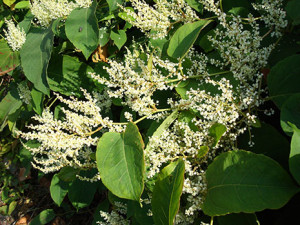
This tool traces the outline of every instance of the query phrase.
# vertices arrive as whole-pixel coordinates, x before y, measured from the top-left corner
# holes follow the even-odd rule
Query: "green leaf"
[[[3,3],[10,7],[15,1],[16,0],[3,0]]]
[[[128,201],[127,204],[127,217],[133,217],[133,219],[138,223],[136,224],[147,225],[153,225],[154,223],[152,217],[151,217],[147,215],[149,211],[151,208],[150,204],[144,204],[141,208],[141,206],[138,202],[134,201]]]
[[[152,137],[156,137],[159,138],[168,127],[175,121],[176,118],[177,120],[178,114],[178,110],[174,110],[162,123],[156,130],[153,134]],[[149,151],[150,146],[148,144],[145,150],[145,152]]]
[[[96,182],[90,183],[92,182],[82,181],[76,178],[76,180],[72,182],[68,189],[68,197],[73,206],[78,210],[78,209],[86,207],[90,205],[93,199],[97,189],[98,185],[98,183]]]
[[[121,47],[125,44],[127,40],[127,36],[125,31],[123,30],[118,30],[118,33],[116,33],[112,31],[111,32],[110,36],[111,38],[114,42],[116,46],[120,49],[121,49]]]
[[[122,5],[124,1],[125,0],[106,0],[109,6],[109,9],[110,13],[111,13],[119,7],[118,4]]]
[[[50,61],[50,64],[48,69],[49,79],[48,78],[50,89],[52,90],[68,96],[73,96],[80,97],[83,95],[79,88],[83,88],[87,90],[92,90],[93,87],[92,82],[88,77],[88,72],[93,72],[92,68],[86,64],[81,62],[77,58],[66,55],[62,56],[64,57],[56,56],[52,58],[54,59]]]
[[[200,0],[185,0],[189,6],[196,10],[198,12],[202,13],[203,9],[203,5],[198,1]]]
[[[183,160],[181,159],[171,163],[163,169],[159,174],[154,187],[152,199],[151,204],[152,204],[153,218],[156,225],[173,225],[175,217],[179,209],[180,197],[182,193],[184,178],[185,165]]]
[[[34,15],[30,12],[32,11],[28,11],[23,20],[18,24],[21,29],[22,27],[27,35],[29,31],[31,26],[31,22],[34,17]]]
[[[294,55],[284,59],[276,64],[271,70],[268,76],[268,85],[271,98],[276,104],[280,109],[285,100],[286,100],[292,95],[300,92],[300,84],[299,86],[300,80],[300,55]]]
[[[185,24],[182,26],[175,32],[170,41],[169,46],[167,50],[168,55],[174,58],[183,58],[188,51],[194,43],[196,40],[201,30],[211,22],[211,20],[202,20],[193,23],[189,23]]]
[[[66,167],[62,168],[58,174],[58,176],[61,180],[66,182],[70,182],[76,179],[76,175],[79,174],[80,170],[79,169],[75,169],[71,167]]]
[[[99,140],[96,153],[97,165],[103,184],[115,195],[121,198],[129,199],[139,201],[139,200],[144,188],[143,176],[144,174],[144,151],[143,153],[144,144],[137,126],[133,123],[128,123],[127,127],[124,133],[117,133],[109,132],[104,134]]]
[[[0,42],[0,76],[1,76],[11,71],[18,66],[20,62],[19,59],[19,52],[13,52],[8,45],[5,40],[1,39]]]
[[[239,212],[251,213],[267,209],[276,209],[280,208],[288,202],[291,197],[299,191],[299,187],[296,186],[288,173],[275,161],[270,158],[263,155],[258,155],[253,153],[239,150],[223,153],[217,157],[215,159],[208,167],[206,172],[207,186],[207,194],[202,207],[204,213],[210,216],[215,216],[224,215],[230,213],[241,213]]]
[[[39,91],[34,88],[32,88],[31,92],[32,102],[33,108],[36,113],[40,115],[41,115],[43,110],[43,106],[44,94],[43,93]]]
[[[270,157],[278,162],[286,169],[288,169],[288,160],[290,149],[290,145],[288,140],[276,129],[270,125],[265,123],[261,123],[261,128],[252,128],[251,133],[252,137],[250,139],[250,133],[246,132],[238,138],[238,148],[246,150],[251,151],[258,154],[263,154]],[[249,146],[249,141],[254,142],[254,146],[252,147]]]
[[[28,9],[30,6],[30,2],[28,1],[22,1],[18,2],[15,6],[15,9]]]
[[[292,137],[291,144],[291,149],[289,159],[289,165],[290,171],[293,176],[298,183],[299,185],[300,183],[300,130],[294,127],[294,133]]]
[[[16,201],[12,201],[9,205],[8,211],[8,215],[11,215],[15,209],[18,204],[18,202]]]
[[[197,156],[197,158],[201,159],[202,158],[208,153],[209,149],[209,147],[207,146],[201,146],[198,151]]]
[[[54,36],[52,32],[51,27],[47,29],[37,28],[35,27],[31,29],[26,38],[26,41],[23,46],[20,52],[21,59],[21,63],[24,72],[27,79],[33,83],[35,88],[45,94],[49,95],[49,87],[47,81],[47,67],[50,59],[51,53],[53,46],[53,36]]]
[[[37,216],[31,221],[29,225],[43,225],[48,223],[55,218],[56,215],[53,209],[48,209],[44,210]]]
[[[65,29],[66,35],[70,41],[74,44],[75,47],[81,50],[86,59],[88,59],[92,52],[97,48],[99,40],[99,35],[98,24],[97,19],[95,15],[96,5],[97,7],[97,1],[93,1],[93,4],[88,8],[80,8],[74,9],[68,17],[65,24]]]
[[[7,94],[2,100],[0,103],[0,132],[5,127],[8,121],[8,116],[14,113],[22,106],[22,102],[18,93],[17,88],[15,84],[11,85],[11,88]]]
[[[215,147],[223,135],[226,131],[227,129],[225,125],[217,123],[213,124],[209,129],[209,135],[213,137],[214,138],[213,147]]]
[[[229,214],[224,216],[216,217],[218,222],[218,225],[259,225],[259,223],[255,214],[254,213],[250,214],[246,213],[241,213],[237,214]]]
[[[59,178],[58,174],[55,174],[52,179],[51,182],[50,189],[50,193],[51,197],[55,203],[59,206],[60,206],[62,202],[68,191],[69,186],[70,185]]]
[[[288,1],[288,2],[286,6],[286,10],[287,14],[293,21],[293,25],[299,25],[300,23],[300,16],[299,12],[300,8],[300,4],[299,0],[291,0],[293,1]]]
[[[103,47],[104,46],[106,45],[109,40],[110,36],[109,32],[107,32],[107,28],[105,27],[103,27],[99,29],[99,45]]]
[[[300,128],[300,103],[299,105],[300,99],[300,92],[299,94],[295,94],[289,97],[284,103],[281,108],[280,115],[280,123],[283,130],[288,134],[292,134],[293,130],[293,128],[288,124],[290,123],[295,125],[296,127]]]
[[[222,4],[222,9],[223,7],[224,12],[227,12],[234,8],[238,7],[242,7],[248,9],[252,8],[252,6],[249,0],[224,0],[220,3]]]

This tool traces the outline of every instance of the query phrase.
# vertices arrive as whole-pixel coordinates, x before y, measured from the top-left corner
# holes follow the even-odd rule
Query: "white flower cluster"
[[[71,12],[74,9],[79,7],[84,8],[86,8],[90,6],[92,2],[92,0],[77,0],[73,1],[67,0],[34,0],[31,4],[31,11],[34,16],[38,19],[39,23],[43,26],[49,26],[52,20],[59,18],[65,19]]]
[[[76,168],[95,168],[96,166],[95,161],[90,157],[94,152],[91,146],[96,146],[99,137],[92,137],[92,134],[102,129],[108,129],[111,131],[122,131],[123,127],[113,125],[112,121],[107,118],[103,118],[100,113],[101,109],[97,106],[97,102],[84,90],[82,90],[87,101],[82,101],[72,97],[69,99],[65,99],[58,95],[57,98],[63,103],[67,105],[69,109],[61,107],[61,109],[65,116],[62,120],[56,119],[53,114],[48,108],[44,110],[41,116],[37,115],[33,117],[39,124],[33,125],[29,125],[28,128],[32,131],[26,132],[19,132],[19,135],[26,140],[37,140],[41,145],[37,148],[31,148],[25,144],[25,147],[29,149],[34,156],[34,166],[45,173],[54,172],[66,166],[70,166]]]
[[[272,29],[271,36],[279,37],[283,36],[281,31],[286,27],[288,22],[285,17],[286,17],[286,13],[283,9],[282,6],[283,0],[262,0],[260,4],[256,4],[254,3],[252,4],[255,9],[259,11],[262,15],[262,19],[267,27],[271,28]]]
[[[5,38],[13,51],[17,51],[21,49],[26,40],[26,34],[23,28],[21,29],[18,24],[16,27],[12,20],[6,20],[5,18],[5,21],[7,25],[8,30],[4,30],[5,36],[6,36]]]
[[[157,90],[165,90],[170,89],[173,87],[167,84],[167,79],[174,77],[180,77],[181,75],[177,70],[178,64],[165,60],[160,59],[154,52],[150,53],[150,48],[145,51],[141,47],[140,51],[134,49],[133,53],[127,49],[127,53],[125,56],[124,62],[119,63],[119,62],[111,60],[108,61],[110,67],[106,67],[109,77],[108,79],[102,76],[91,73],[92,78],[105,85],[110,88],[107,92],[110,97],[124,99],[123,104],[129,106],[134,111],[139,113],[139,115],[145,115],[149,116],[157,111],[156,107],[157,103],[152,99],[153,93]]]
[[[120,6],[127,14],[127,15],[132,17],[131,24],[139,28],[149,36],[153,38],[162,38],[167,35],[168,31],[171,27],[173,22],[190,22],[194,21],[198,18],[196,14],[188,4],[183,0],[173,0],[169,1],[165,0],[157,0],[153,7],[148,5],[144,0],[130,0],[131,3],[135,11]],[[150,31],[151,29],[151,33],[147,33]]]
[[[130,221],[126,219],[127,209],[127,205],[120,202],[114,202],[115,207],[110,213],[102,211],[100,211],[100,213],[101,217],[107,222],[98,221],[97,224],[102,225],[129,225],[130,223]]]
[[[21,100],[26,104],[28,104],[31,102],[32,96],[31,98],[31,93],[27,85],[25,84],[27,83],[20,83],[17,88],[18,90],[19,95]]]

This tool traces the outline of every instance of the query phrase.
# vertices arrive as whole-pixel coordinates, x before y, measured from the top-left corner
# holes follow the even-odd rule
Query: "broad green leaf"
[[[202,20],[192,23],[188,23],[182,26],[175,32],[170,41],[169,46],[167,50],[168,55],[174,58],[183,58],[188,51],[194,43],[196,40],[201,30],[211,22],[211,20]]]
[[[93,87],[92,82],[88,77],[88,72],[93,72],[92,68],[86,64],[81,62],[77,58],[66,55],[62,57],[58,56],[53,57],[48,68],[49,84],[51,90],[55,91],[68,96],[73,96],[80,97],[83,95],[79,88],[83,88],[87,90],[91,90],[94,86]]]
[[[131,22],[135,20],[132,16],[127,14],[127,12],[123,11],[124,12],[119,12],[118,15],[120,18],[130,23]],[[131,11],[134,12],[134,9],[131,7],[125,7],[126,9]]]
[[[66,167],[62,168],[58,174],[58,176],[61,180],[66,182],[70,182],[76,179],[76,175],[79,174],[80,170],[79,169],[75,169],[71,167]]]
[[[153,134],[152,137],[156,137],[159,138],[168,127],[177,119],[178,115],[178,110],[174,110],[162,123],[156,130]],[[149,150],[150,146],[148,144],[145,150],[147,152]]]
[[[293,130],[293,129],[289,124],[289,123],[293,124],[297,127],[300,128],[300,93],[291,96],[285,101],[281,108],[280,115],[280,123],[283,130],[288,134],[292,134]]]
[[[209,36],[214,37],[215,35],[214,30],[211,30],[209,31],[200,39],[199,44],[201,48],[206,52],[204,53],[207,53],[213,50],[214,50],[213,44],[212,43],[208,38]]]
[[[128,201],[127,204],[127,217],[130,218],[131,216],[131,220],[137,222],[134,224],[148,225],[152,225],[154,224],[153,219],[152,217],[147,215],[150,209],[151,209],[151,205],[149,204],[143,204],[141,208],[141,206],[138,202],[134,201]]]
[[[286,10],[287,14],[293,21],[293,25],[299,25],[300,23],[300,16],[299,12],[300,8],[300,1],[298,0],[291,0],[293,1],[288,1],[287,5],[286,6]]]
[[[18,66],[20,62],[19,59],[19,52],[13,52],[8,45],[4,39],[1,39],[0,42],[0,76],[1,76],[11,71]]]
[[[93,182],[93,183],[86,181],[82,181],[78,179],[75,179],[71,184],[68,189],[68,197],[73,206],[78,210],[78,209],[86,207],[90,205],[92,201],[97,190],[98,184],[97,182]]]
[[[250,139],[250,133],[246,132],[238,138],[238,148],[246,150],[251,151],[257,154],[263,154],[275,160],[280,163],[283,168],[288,169],[288,160],[290,149],[290,145],[288,140],[276,129],[270,125],[265,123],[261,123],[261,127],[257,128],[253,127],[251,130],[252,137]],[[253,142],[255,146],[251,147],[249,146],[249,141]]]
[[[199,129],[192,120],[196,118],[196,115],[190,110],[183,110],[185,111],[181,111],[178,117],[178,121],[180,122],[184,122],[188,124],[190,128],[194,131],[199,131]]]
[[[180,197],[182,193],[184,178],[185,165],[183,160],[181,159],[171,163],[163,169],[159,174],[154,187],[151,203],[152,204],[153,218],[155,225],[173,225],[175,217],[179,209]]]
[[[217,216],[232,213],[238,213],[242,212],[247,213],[251,213],[267,209],[278,209],[285,205],[293,195],[294,195],[299,191],[299,187],[296,186],[288,173],[275,161],[268,157],[240,150],[223,153],[217,157],[215,159],[208,167],[206,172],[207,188],[207,193],[202,208],[205,214],[211,216]]]
[[[300,92],[300,84],[299,86],[300,80],[300,55],[294,55],[284,59],[276,64],[271,70],[268,76],[268,85],[271,98],[276,104],[280,109],[285,100],[286,100],[292,95]]]
[[[227,129],[225,125],[217,123],[213,124],[209,129],[209,135],[213,137],[214,139],[214,141],[212,145],[214,147],[216,146],[223,135],[226,131]]]
[[[31,22],[34,17],[34,15],[30,12],[32,11],[28,11],[23,20],[18,24],[21,29],[25,29],[24,30],[27,35],[29,31],[31,26]]]
[[[24,72],[27,79],[33,83],[35,88],[45,94],[49,95],[49,88],[47,80],[47,67],[50,59],[51,53],[53,46],[53,34],[51,28],[45,29],[35,27],[31,29],[26,38],[26,41],[23,46],[20,52],[21,59],[21,63]]]
[[[118,30],[118,33],[116,33],[113,31],[112,30],[110,36],[112,40],[113,40],[116,46],[120,49],[121,49],[121,47],[125,44],[127,40],[127,36],[125,31],[123,30]]]
[[[15,9],[26,9],[30,7],[30,2],[28,1],[22,1],[18,2],[15,6]]]
[[[227,12],[236,16],[246,17],[245,18],[248,16],[249,12],[249,10],[247,8],[243,7],[235,7],[233,8]]]
[[[119,133],[109,132],[104,134],[99,140],[96,153],[97,165],[103,184],[115,195],[121,198],[130,199],[138,202],[143,191],[144,187],[143,177],[144,173],[144,151],[143,153],[144,144],[140,133],[137,126],[133,123],[128,123],[127,127],[124,133]]]
[[[17,201],[12,201],[9,205],[8,211],[8,215],[11,215],[15,209],[17,207],[18,203]]]
[[[32,166],[31,164],[33,156],[32,155],[30,151],[24,146],[22,146],[19,153],[18,152],[18,157],[21,163],[22,167],[24,167],[26,170],[24,174],[25,178],[28,175]],[[35,141],[28,141],[24,144],[27,146],[31,148],[36,148],[40,146],[40,144]]]
[[[99,35],[98,24],[97,19],[95,15],[96,5],[97,7],[97,1],[93,1],[93,4],[88,8],[80,8],[74,9],[68,17],[65,24],[65,31],[68,38],[74,45],[77,48],[81,50],[87,60],[92,53],[97,47],[99,40]]]
[[[107,32],[107,28],[105,27],[103,27],[99,29],[99,45],[103,47],[104,46],[106,45],[109,40],[110,36],[109,32]]]
[[[255,214],[253,212],[252,214],[246,213],[240,213],[238,214],[229,214],[224,216],[216,217],[217,221],[218,221],[218,225],[259,225],[259,223]]]
[[[291,149],[289,159],[289,165],[290,171],[293,176],[300,186],[300,130],[295,127],[294,126],[294,131],[291,142]]]
[[[15,1],[16,0],[3,0],[3,3],[10,7]]]
[[[118,4],[122,5],[124,1],[125,0],[106,0],[109,6],[109,9],[110,13],[119,8]]]
[[[223,10],[226,12],[230,11],[231,10],[234,8],[239,7],[243,7],[247,9],[248,9],[252,8],[251,3],[249,0],[224,0],[221,2]]]
[[[68,191],[69,185],[69,183],[65,182],[59,178],[58,174],[55,174],[52,178],[50,188],[50,193],[51,197],[55,203],[59,206],[60,206],[62,202]]]
[[[40,115],[41,115],[43,110],[43,106],[44,94],[43,93],[39,91],[34,88],[33,87],[31,91],[32,103],[34,111]]]
[[[11,88],[7,94],[2,100],[0,103],[0,132],[6,126],[8,118],[8,116],[14,113],[22,106],[22,102],[18,93],[16,85],[12,85]]]
[[[207,146],[202,146],[198,149],[197,158],[201,159],[202,158],[208,153],[209,149],[209,147]]]
[[[56,215],[53,209],[47,209],[45,210],[44,210],[31,221],[29,225],[43,225],[48,223],[54,219]]]
[[[202,13],[203,9],[203,5],[198,1],[200,0],[185,0],[189,6],[196,10],[198,12]]]

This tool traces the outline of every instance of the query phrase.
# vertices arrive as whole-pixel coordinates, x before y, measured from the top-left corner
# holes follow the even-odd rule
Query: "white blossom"
[[[18,26],[20,25],[15,25],[12,20],[6,20],[5,18],[5,21],[7,25],[8,30],[4,30],[5,36],[6,36],[5,38],[13,51],[17,51],[21,49],[26,40],[26,34],[23,28],[22,29]]]

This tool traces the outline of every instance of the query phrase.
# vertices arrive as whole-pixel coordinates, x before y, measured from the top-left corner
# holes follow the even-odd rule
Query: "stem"
[[[190,76],[184,78],[187,79],[195,79],[200,78],[206,76],[211,77],[209,76],[213,76],[225,74],[231,72],[229,71],[222,71],[220,72],[214,73],[207,75],[203,75],[205,74]],[[171,83],[183,80],[181,79],[172,79],[174,80],[169,80],[165,82],[167,83]]]
[[[211,217],[210,225],[213,225],[214,219],[214,217]]]

